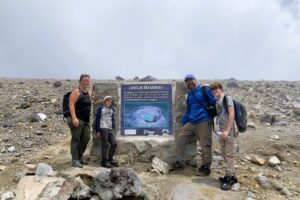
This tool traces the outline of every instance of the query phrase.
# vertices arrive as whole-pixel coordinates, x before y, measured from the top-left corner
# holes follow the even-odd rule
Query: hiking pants
[[[77,128],[73,126],[72,120],[71,117],[68,117],[67,119],[67,123],[70,129],[72,136],[71,140],[70,149],[72,157],[72,160],[77,160],[81,159],[86,149],[90,139],[90,127],[89,123],[86,123],[79,119],[79,125]]]
[[[186,144],[187,142],[192,140],[196,135],[196,137],[199,141],[201,149],[202,165],[206,165],[210,166],[212,162],[212,121],[206,121],[196,124],[188,123],[183,126],[179,135],[175,138],[176,146],[176,150],[177,156],[179,161],[183,163],[185,162],[185,152]]]
[[[113,130],[111,129],[101,128],[100,131],[101,138],[102,156],[102,161],[112,160],[117,147],[117,143],[115,134]]]
[[[224,158],[226,167],[225,171],[225,175],[231,176],[235,176],[235,168],[236,160],[238,156],[239,149],[238,134],[235,127],[233,125],[229,134],[225,140],[219,139],[220,146],[221,148],[221,153]],[[220,127],[220,131],[225,129],[226,128],[222,129],[222,127]]]

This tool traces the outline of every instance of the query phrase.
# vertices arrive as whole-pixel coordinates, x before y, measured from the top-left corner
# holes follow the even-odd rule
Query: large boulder
[[[128,198],[132,197],[133,198],[142,198],[143,196],[142,187],[142,183],[140,179],[134,171],[133,169],[129,168],[114,168],[109,172],[102,172],[97,175],[94,179],[92,183],[91,188],[92,192],[96,194],[100,197],[100,199],[110,200],[115,199],[120,199],[128,197]]]
[[[176,161],[177,157],[176,158],[175,141],[173,136],[142,136],[140,137],[123,137],[117,138],[118,142],[117,155],[126,155],[126,162],[131,162],[135,161],[144,162],[152,162],[153,157],[157,157],[166,162],[170,164]],[[187,161],[193,160],[197,154],[197,150],[196,139],[187,142],[186,149],[186,153],[185,157]]]
[[[34,176],[24,176],[19,182],[17,186],[16,196],[16,200],[52,200],[56,199],[63,200],[67,200],[70,198],[72,191],[73,193],[73,188],[64,178],[50,177],[42,177],[38,178]]]

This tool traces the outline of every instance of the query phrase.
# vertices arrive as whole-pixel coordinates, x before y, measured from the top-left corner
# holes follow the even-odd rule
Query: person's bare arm
[[[228,135],[229,134],[233,124],[234,120],[234,107],[235,106],[232,105],[228,106],[229,117],[228,122],[226,128],[222,133],[221,138],[225,140]]]
[[[80,93],[79,89],[74,89],[71,94],[70,96],[69,103],[69,108],[72,120],[73,126],[77,128],[79,126],[79,122],[77,118],[75,108],[75,104],[77,101],[80,95]]]

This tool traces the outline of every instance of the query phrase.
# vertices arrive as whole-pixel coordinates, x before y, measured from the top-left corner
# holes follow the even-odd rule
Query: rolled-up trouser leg
[[[185,156],[186,142],[194,138],[195,136],[194,131],[195,127],[196,126],[190,123],[188,123],[183,126],[180,133],[175,138],[176,148],[176,152],[178,161],[182,162],[183,164],[185,161]]]
[[[196,125],[196,129],[195,131],[200,143],[201,151],[202,165],[205,165],[210,166],[212,162],[212,121],[206,121],[199,123]]]

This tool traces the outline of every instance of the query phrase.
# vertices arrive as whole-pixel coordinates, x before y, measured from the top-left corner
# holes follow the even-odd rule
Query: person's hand
[[[226,131],[223,131],[221,135],[220,134],[221,139],[226,140],[227,136],[229,135],[229,131],[225,130]]]
[[[100,138],[100,132],[96,132],[95,137],[96,138]]]
[[[80,127],[79,126],[79,121],[76,117],[75,119],[72,119],[73,126],[76,128]]]

